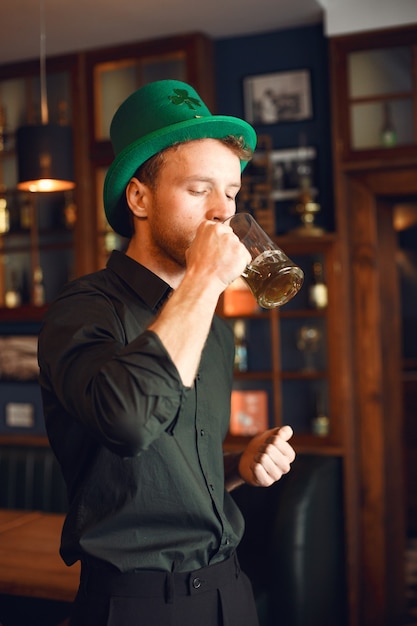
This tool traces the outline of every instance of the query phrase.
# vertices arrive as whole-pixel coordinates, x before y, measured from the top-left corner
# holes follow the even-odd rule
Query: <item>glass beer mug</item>
[[[251,254],[252,260],[245,270],[242,275],[250,288],[260,306],[268,309],[282,306],[297,294],[303,284],[304,276],[302,269],[292,262],[280,248],[269,237],[249,213],[237,213],[223,222],[229,225]]]

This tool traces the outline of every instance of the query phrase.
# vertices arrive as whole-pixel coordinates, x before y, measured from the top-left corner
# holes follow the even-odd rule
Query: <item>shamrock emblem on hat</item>
[[[188,108],[193,110],[197,107],[201,107],[201,102],[197,99],[189,95],[188,91],[184,89],[178,89],[177,87],[174,91],[175,95],[168,96],[169,100],[174,104],[177,105],[187,104]]]

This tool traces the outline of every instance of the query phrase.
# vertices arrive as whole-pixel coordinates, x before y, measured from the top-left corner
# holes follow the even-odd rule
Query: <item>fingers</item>
[[[216,222],[204,221],[199,226],[194,239],[186,252],[187,267],[202,272],[205,277],[211,275],[220,279],[225,288],[239,276],[250,261],[250,254],[236,236],[229,226]]]
[[[293,435],[293,432],[292,428],[288,425],[284,425],[284,426],[278,429],[278,435],[287,442]]]
[[[291,463],[295,457],[295,452],[291,445],[288,442],[293,435],[293,429],[288,425],[267,431],[266,436],[259,448],[259,453],[268,451],[272,453],[274,449],[279,450],[283,455],[288,456]]]
[[[254,458],[254,462],[252,466],[252,470],[256,483],[261,486],[268,486],[279,480],[282,476],[290,471],[291,465],[295,458],[295,451],[288,442],[294,433],[289,425],[284,427],[270,431],[263,444],[259,447],[258,452]]]
[[[281,478],[282,476],[290,471],[291,464],[295,458],[295,452],[289,441],[293,434],[292,428],[287,425],[280,428],[275,428],[267,431],[256,436],[251,440],[241,456],[239,464],[239,474],[244,481],[255,486],[269,486]]]

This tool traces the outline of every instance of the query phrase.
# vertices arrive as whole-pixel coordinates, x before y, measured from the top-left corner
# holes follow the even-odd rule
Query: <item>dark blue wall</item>
[[[322,23],[316,25],[273,32],[264,34],[215,40],[215,66],[217,109],[218,113],[244,117],[243,82],[245,77],[284,71],[306,69],[310,71],[311,77],[313,117],[305,121],[260,125],[255,127],[258,134],[269,134],[273,139],[273,149],[298,148],[300,135],[305,134],[308,145],[315,147],[317,152],[317,186],[319,190],[318,200],[322,209],[317,221],[330,230],[334,229],[331,140],[329,70],[328,41],[324,35]],[[279,202],[277,206],[277,214],[290,212],[288,204]],[[294,225],[298,223],[294,216]]]

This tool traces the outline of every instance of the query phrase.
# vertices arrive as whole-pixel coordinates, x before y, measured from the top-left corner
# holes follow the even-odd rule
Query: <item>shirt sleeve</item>
[[[146,448],[175,422],[183,401],[189,389],[184,387],[176,368],[156,334],[145,329],[151,319],[138,321],[134,315],[134,324],[121,320],[119,312],[109,297],[81,288],[78,293],[65,294],[54,303],[46,316],[39,339],[40,382],[45,406],[80,422],[105,445],[122,456],[135,456]]]

